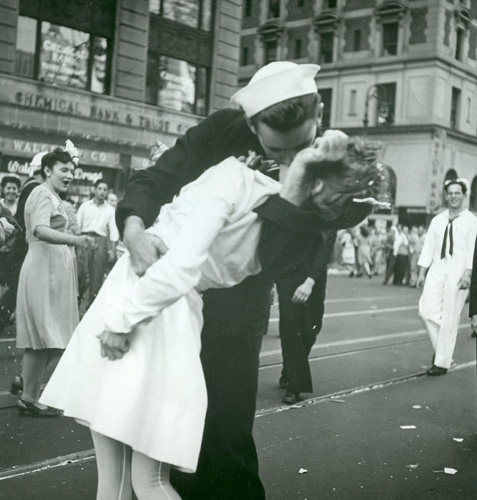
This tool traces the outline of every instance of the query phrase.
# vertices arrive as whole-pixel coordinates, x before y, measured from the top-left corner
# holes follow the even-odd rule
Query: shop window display
[[[149,0],[149,12],[184,25],[205,30],[210,31],[212,27],[212,4],[211,0]]]
[[[16,74],[27,77],[34,78],[47,83],[77,88],[103,94],[108,92],[108,56],[109,42],[107,38],[97,36],[78,30],[22,16],[19,16],[17,35],[17,45],[15,65]],[[35,35],[40,29],[40,36]]]
[[[158,56],[150,53],[149,58],[147,86],[147,98],[149,103],[180,111],[198,114],[205,115],[207,111],[207,88],[208,72],[206,68],[196,66],[188,62],[165,56]]]

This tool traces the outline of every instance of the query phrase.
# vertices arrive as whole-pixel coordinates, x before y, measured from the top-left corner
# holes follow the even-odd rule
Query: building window
[[[106,38],[82,31],[19,15],[18,22],[15,63],[15,74],[37,79],[44,82],[87,90],[102,94],[109,92],[109,81],[110,41]]]
[[[382,99],[385,99],[385,102],[378,102],[378,115],[377,120],[378,124],[393,124],[395,121],[396,95],[396,83],[389,83],[385,84],[378,84],[384,90],[382,93]]]
[[[305,5],[305,0],[298,0],[297,3],[297,7],[300,8],[304,7]]]
[[[251,17],[252,13],[252,0],[245,0],[244,2],[245,6],[244,13],[245,17]]]
[[[280,0],[269,0],[269,4],[268,17],[271,18],[279,18],[280,16]]]
[[[467,120],[466,118],[467,123],[470,123],[471,121],[472,102],[472,99],[469,97],[468,96],[467,103],[468,101],[467,112]]]
[[[166,108],[205,116],[208,107],[207,98],[208,81],[209,77],[207,68],[197,66],[185,61],[150,52],[148,59],[148,67],[146,89],[146,101],[150,104],[162,106]]]
[[[26,17],[18,16],[17,36],[15,62],[15,74],[31,78],[35,78],[35,61],[37,38],[37,20]]]
[[[322,122],[321,122],[323,131],[331,127],[330,119],[331,121],[332,98],[332,88],[326,89],[319,89],[319,93],[321,98],[321,102],[323,103],[324,107],[323,106]]]
[[[295,51],[294,57],[295,59],[299,59],[302,58],[302,39],[296,39],[295,42]]]
[[[352,116],[356,116],[357,114],[357,108],[356,110],[357,102],[357,90],[353,89],[350,93],[350,98],[349,115]]]
[[[325,0],[324,3],[327,6],[324,8],[336,8],[337,6],[337,0]]]
[[[463,58],[463,44],[465,35],[465,31],[462,29],[457,29],[456,34],[455,58],[456,59],[462,62]]]
[[[327,32],[321,34],[320,39],[320,63],[328,63],[333,62],[333,52],[334,36],[334,32]]]
[[[398,23],[386,23],[382,25],[383,55],[397,55],[398,43],[398,31],[399,27]]]
[[[249,49],[248,47],[244,47],[242,48],[241,57],[241,66],[247,66],[249,63]]]
[[[461,90],[457,88],[453,87],[452,89],[451,102],[450,125],[453,128],[457,128],[459,123],[460,108],[461,94]]]
[[[212,27],[212,0],[190,0],[186,1],[170,0],[149,0],[149,12],[170,20],[195,28],[211,31]]]
[[[269,63],[277,60],[277,49],[278,45],[276,40],[271,40],[273,41],[269,41],[265,42],[265,60],[264,64],[268,64]]]
[[[353,51],[360,51],[361,49],[361,41],[362,31],[360,30],[354,30],[353,33]]]

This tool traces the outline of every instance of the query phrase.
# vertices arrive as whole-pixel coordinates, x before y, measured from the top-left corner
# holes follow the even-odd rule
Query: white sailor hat
[[[32,173],[35,173],[40,170],[41,166],[41,161],[44,156],[49,152],[47,151],[42,151],[44,152],[37,153],[32,159],[29,165],[32,169]]]
[[[270,63],[258,70],[247,85],[232,96],[231,101],[241,106],[248,118],[273,105],[289,99],[317,92],[317,86],[315,80],[316,73],[320,70],[320,66],[315,64],[298,64],[287,61],[279,61]]]

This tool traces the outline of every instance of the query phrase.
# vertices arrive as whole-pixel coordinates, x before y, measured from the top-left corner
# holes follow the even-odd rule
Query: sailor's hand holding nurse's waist
[[[144,275],[147,269],[163,255],[167,252],[168,248],[160,238],[154,235],[146,233],[143,221],[138,216],[131,216],[126,219],[124,234],[124,243],[130,254],[131,264],[135,273],[139,276]]]
[[[105,330],[98,337],[100,341],[101,351],[101,356],[109,359],[110,360],[116,360],[120,359],[129,351],[130,345],[130,341],[127,334],[117,333]]]

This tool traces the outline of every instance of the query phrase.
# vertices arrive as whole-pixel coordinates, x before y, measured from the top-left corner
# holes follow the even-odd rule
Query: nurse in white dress
[[[168,482],[170,464],[190,473],[196,470],[207,403],[207,394],[200,361],[200,334],[202,325],[201,292],[209,288],[230,287],[261,270],[257,252],[261,223],[254,210],[270,196],[280,192],[282,185],[234,158],[228,158],[185,187],[172,203],[163,207],[156,222],[148,231],[160,237],[170,249],[139,278],[132,269],[128,254],[122,257],[110,273],[95,301],[82,320],[41,398],[41,403],[64,410],[64,414],[91,428],[96,450],[99,476],[98,498],[131,499],[132,488],[139,499],[180,498]],[[286,199],[301,190],[303,197],[312,197],[316,207],[331,200],[336,204],[336,189],[341,189],[343,202],[359,195],[376,194],[370,178],[378,180],[381,174],[368,153],[349,156],[354,144],[340,131],[330,131],[313,146],[299,153],[292,164],[280,195]],[[343,179],[340,187],[326,190],[320,176],[309,179],[309,167],[333,155],[341,159],[344,166],[338,169]],[[358,174],[363,182],[355,181]],[[308,181],[303,182],[305,170]],[[353,182],[349,182],[355,168]],[[364,181],[364,167],[368,176]]]

